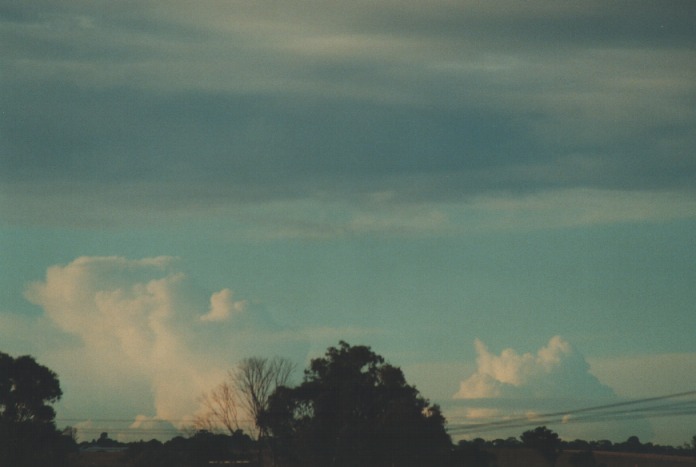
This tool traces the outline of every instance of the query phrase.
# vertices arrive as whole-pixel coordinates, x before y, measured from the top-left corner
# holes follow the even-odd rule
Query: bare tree
[[[261,419],[261,415],[268,406],[269,396],[279,387],[287,384],[295,366],[291,361],[285,358],[275,357],[271,359],[258,357],[251,357],[243,360],[239,363],[233,375],[233,379],[240,398],[240,402],[251,418],[259,438],[267,434]]]
[[[235,387],[232,381],[224,381],[217,386],[211,391],[203,395],[200,399],[204,411],[195,418],[193,424],[196,429],[214,432],[223,427],[233,434],[240,429],[238,414],[238,400]]]
[[[262,413],[267,407],[269,397],[277,387],[286,385],[295,366],[287,359],[279,357],[272,358],[250,357],[239,362],[234,370],[228,372],[228,378],[208,393],[203,394],[200,400],[203,410],[194,420],[193,427],[199,430],[218,431],[223,427],[232,434],[243,426],[259,438],[267,434],[260,417]],[[240,418],[240,412],[249,416],[249,424]]]

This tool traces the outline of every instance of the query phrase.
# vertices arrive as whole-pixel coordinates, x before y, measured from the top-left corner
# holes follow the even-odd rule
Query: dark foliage
[[[560,441],[560,446],[562,451],[598,452],[615,452],[638,453],[681,456],[692,456],[695,452],[690,441],[680,446],[676,446],[662,445],[650,443],[641,443],[636,436],[631,436],[626,441],[613,443],[612,441],[606,439],[589,441],[578,439],[570,441]],[[480,450],[492,451],[497,448],[506,448],[527,447],[520,440],[513,438],[489,440],[485,440],[481,438],[477,438],[473,440],[460,440],[454,450],[474,447]],[[696,435],[692,441],[696,443]]]
[[[383,358],[365,346],[353,346],[341,341],[338,347],[330,347],[324,357],[312,360],[305,374],[303,383],[294,388],[280,387],[272,396],[264,420],[274,438],[276,454],[300,461],[301,465],[314,466],[433,466],[446,462],[451,442],[444,428],[445,420],[438,406],[432,405],[412,386],[407,384],[401,370],[385,362]]]
[[[456,448],[452,452],[450,465],[454,467],[488,467],[494,465],[496,457],[495,455],[484,448],[485,443],[471,442],[462,441],[458,443]],[[503,445],[499,443],[494,443],[498,447]]]
[[[554,466],[562,450],[562,443],[557,433],[550,430],[543,425],[532,430],[525,431],[520,437],[523,445],[537,451],[553,466]]]
[[[154,440],[148,442],[130,443],[127,455],[128,459],[133,463],[134,467],[192,467],[207,466],[211,463],[221,463],[233,461],[249,461],[252,457],[254,443],[249,436],[240,431],[236,431],[233,435],[212,433],[202,430],[190,438],[176,437],[164,443]]]
[[[52,422],[55,417],[55,412],[49,404],[57,402],[62,395],[57,375],[45,366],[40,365],[30,356],[22,356],[15,358],[0,352],[0,419],[12,422]]]
[[[67,465],[68,454],[76,450],[75,441],[68,436],[63,436],[56,430],[54,422],[55,411],[49,404],[56,402],[62,395],[58,379],[55,373],[46,367],[39,364],[30,356],[22,356],[15,358],[0,352],[0,467],[43,467],[49,465],[58,467]]]

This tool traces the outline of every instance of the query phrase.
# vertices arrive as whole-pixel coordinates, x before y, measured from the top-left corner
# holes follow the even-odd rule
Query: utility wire
[[[647,418],[670,417],[696,415],[696,399],[679,400],[696,395],[696,390],[640,399],[540,414],[532,417],[523,416],[504,419],[489,419],[493,421],[462,423],[450,423],[446,430],[451,434],[461,434],[497,431],[505,429],[535,426],[556,423],[583,423],[630,420]],[[159,435],[176,435],[186,431],[186,427],[182,429],[162,427],[129,428],[139,420],[110,418],[56,418],[57,422],[67,424],[89,422],[97,424],[96,426],[81,426],[75,427],[84,435],[88,433],[138,434]],[[178,422],[191,422],[186,419],[167,420],[147,419],[142,422],[168,422],[174,424]],[[240,420],[240,425],[252,424],[253,420]],[[115,424],[125,424],[122,426],[115,426]]]
[[[488,422],[459,424],[450,425],[448,429],[449,433],[458,433],[494,431],[502,429],[523,427],[533,425],[563,422],[569,423],[614,420],[619,420],[667,416],[696,415],[696,401],[692,400],[672,402],[668,404],[659,404],[641,407],[641,405],[654,402],[676,399],[696,395],[696,391],[688,391],[679,393],[620,402],[576,409],[541,414],[533,417],[516,417]]]

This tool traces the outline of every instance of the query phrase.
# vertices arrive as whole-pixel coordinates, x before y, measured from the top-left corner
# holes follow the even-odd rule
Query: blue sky
[[[0,34],[4,49],[0,84],[0,351],[33,355],[59,373],[66,394],[58,409],[59,423],[80,425],[84,435],[120,424],[145,429],[160,423],[182,426],[197,409],[197,399],[242,358],[255,355],[291,357],[300,367],[340,339],[367,344],[405,370],[408,379],[444,408],[451,425],[553,411],[696,389],[695,291],[696,165],[695,7],[687,2],[579,3],[518,2],[307,1],[197,2],[151,0],[139,2],[26,2],[0,5]],[[678,445],[693,436],[694,416],[611,423],[554,425],[563,437],[625,439],[629,436]]]

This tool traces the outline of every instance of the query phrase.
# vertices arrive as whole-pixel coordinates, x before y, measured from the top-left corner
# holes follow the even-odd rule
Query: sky
[[[296,382],[307,362],[341,340],[367,345],[403,370],[424,396],[442,406],[450,428],[468,427],[462,437],[518,437],[525,428],[483,432],[470,424],[526,418],[532,429],[542,413],[566,413],[559,422],[546,423],[566,439],[628,439],[680,445],[696,434],[693,395],[684,399],[683,412],[671,416],[575,423],[572,410],[696,390],[696,153],[696,3],[684,1],[585,2],[405,0],[122,1],[0,1],[0,351],[14,355],[29,354],[58,373],[64,394],[57,406],[57,424],[78,426],[83,441],[107,431],[122,439],[166,437],[187,426],[200,408],[200,398],[244,357],[282,355],[297,363]]]

